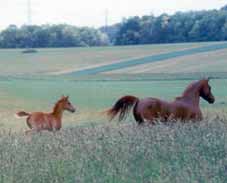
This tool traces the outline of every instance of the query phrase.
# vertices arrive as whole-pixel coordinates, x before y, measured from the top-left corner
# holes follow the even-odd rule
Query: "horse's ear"
[[[208,83],[212,78],[213,77],[208,77],[207,79]]]
[[[68,96],[64,97],[67,99],[70,97]]]

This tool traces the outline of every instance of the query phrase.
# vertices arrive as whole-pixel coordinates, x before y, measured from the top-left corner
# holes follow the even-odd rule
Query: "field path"
[[[168,59],[186,56],[196,54],[207,52],[215,51],[217,50],[226,49],[227,47],[227,43],[222,43],[220,44],[219,44],[204,46],[196,48],[189,49],[185,50],[177,51],[166,53],[154,55],[141,58],[133,59],[125,61],[119,63],[115,63],[101,66],[93,67],[94,68],[83,69],[78,71],[74,71],[66,73],[63,75],[78,76],[82,76],[96,74],[110,71],[117,70],[121,69],[135,66],[144,64],[156,62],[170,60]]]

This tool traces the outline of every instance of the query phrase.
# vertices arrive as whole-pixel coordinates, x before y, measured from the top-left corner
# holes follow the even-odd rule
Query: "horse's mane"
[[[201,83],[201,80],[197,81],[195,81],[189,84],[184,91],[181,96],[176,97],[175,100],[179,100],[188,95],[188,93],[195,89],[195,88],[199,86],[198,84]]]

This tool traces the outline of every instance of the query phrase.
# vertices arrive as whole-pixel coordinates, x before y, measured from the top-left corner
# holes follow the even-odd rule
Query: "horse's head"
[[[209,103],[211,104],[215,102],[215,98],[212,93],[211,90],[211,86],[209,84],[209,77],[208,79],[204,79],[200,81],[201,85],[200,92],[200,97],[201,97]]]
[[[62,98],[60,100],[61,105],[63,109],[68,111],[72,112],[72,113],[76,111],[75,107],[73,106],[69,100],[69,96],[62,96]]]

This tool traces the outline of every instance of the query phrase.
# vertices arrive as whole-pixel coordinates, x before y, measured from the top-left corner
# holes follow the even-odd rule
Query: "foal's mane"
[[[53,108],[53,112],[55,112],[58,108],[60,103],[61,103],[66,99],[62,97],[62,98],[58,100],[55,104]]]

